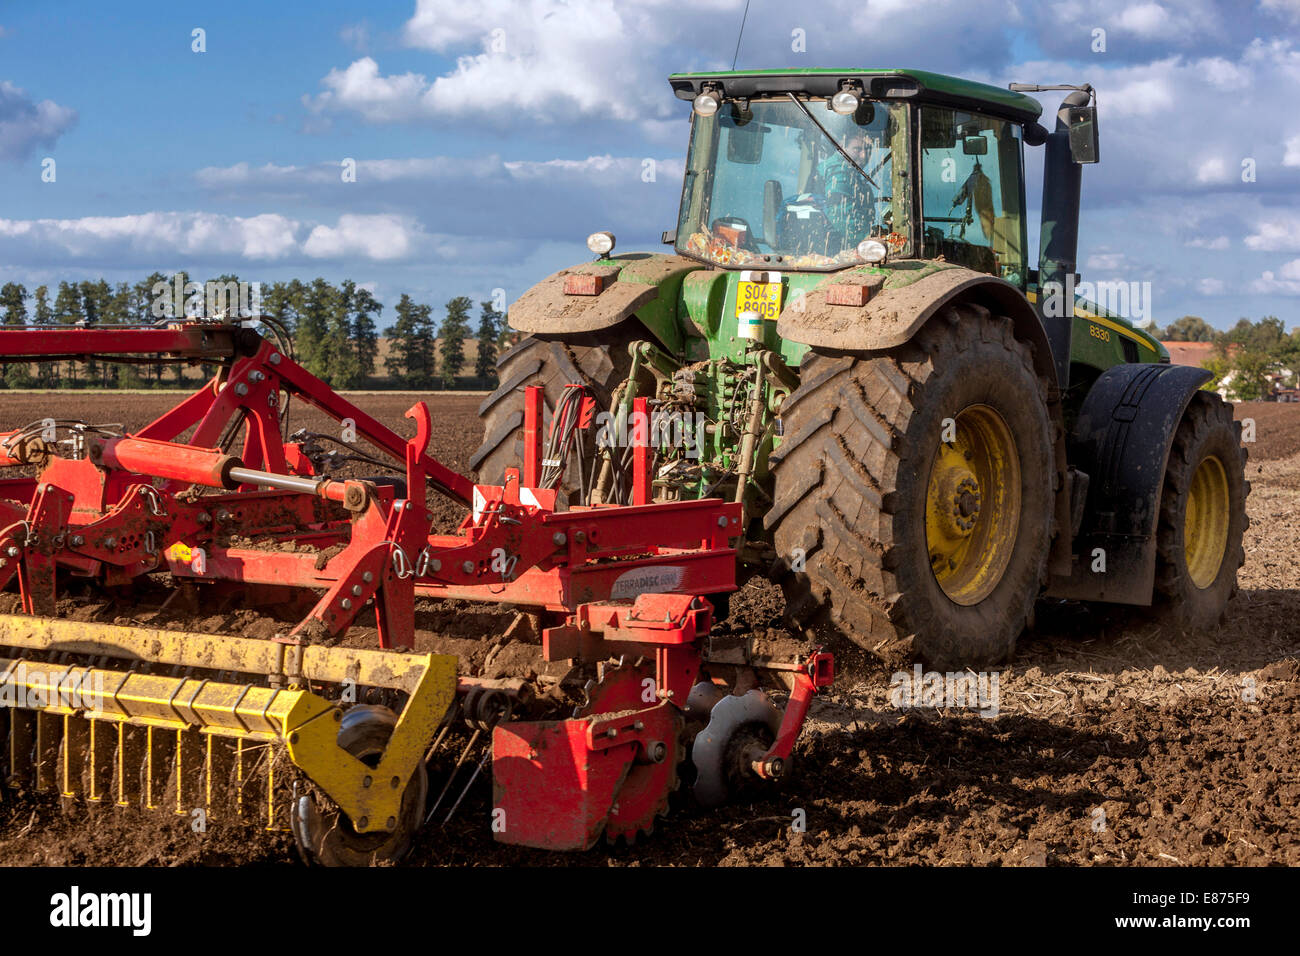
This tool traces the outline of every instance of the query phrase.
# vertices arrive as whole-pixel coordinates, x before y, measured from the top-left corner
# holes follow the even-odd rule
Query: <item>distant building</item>
[[[1213,355],[1215,347],[1213,343],[1205,342],[1161,341],[1163,345],[1169,353],[1171,364],[1204,368]],[[1215,390],[1222,398],[1227,399],[1227,388],[1235,373],[1230,372],[1217,383]]]
[[[1215,351],[1213,343],[1169,341],[1162,343],[1169,352],[1171,364],[1204,367]],[[1295,378],[1294,370],[1284,368],[1268,375],[1269,393],[1262,399],[1289,403],[1300,402],[1300,389],[1286,388],[1283,383]],[[1217,383],[1216,390],[1226,400],[1228,387],[1236,375],[1236,371],[1230,371]],[[1228,355],[1230,359],[1237,353],[1238,346],[1234,344],[1228,346]]]
[[[1209,342],[1164,341],[1160,343],[1166,348],[1170,355],[1171,364],[1200,367],[1204,367],[1206,362],[1213,356],[1214,344]]]

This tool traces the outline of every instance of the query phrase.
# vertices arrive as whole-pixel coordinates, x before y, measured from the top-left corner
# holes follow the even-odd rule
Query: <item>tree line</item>
[[[490,301],[481,302],[476,330],[473,326],[473,299],[460,295],[447,302],[442,323],[435,323],[432,307],[403,294],[393,311],[394,323],[382,330],[388,341],[380,378],[380,328],[384,305],[368,290],[347,279],[336,285],[321,278],[260,284],[244,283],[230,273],[200,284],[184,272],[168,275],[156,272],[135,283],[110,284],[104,279],[59,283],[54,290],[43,284],[31,291],[12,280],[0,287],[0,322],[7,329],[72,327],[103,328],[154,324],[181,317],[246,319],[260,316],[290,336],[295,358],[309,371],[335,388],[380,387],[415,389],[456,386],[489,387],[496,383],[495,358],[511,334],[504,314]],[[89,360],[4,363],[0,387],[144,388],[186,384],[186,366]],[[471,336],[477,342],[472,367],[465,350]],[[264,324],[262,334],[273,334]]]
[[[1213,376],[1206,388],[1217,389],[1227,378],[1226,389],[1229,398],[1244,401],[1267,399],[1277,387],[1294,388],[1300,385],[1300,326],[1288,332],[1282,320],[1275,316],[1267,316],[1255,322],[1243,317],[1230,329],[1219,332],[1199,316],[1182,316],[1162,331],[1157,327],[1149,331],[1164,341],[1209,343],[1213,346],[1210,356],[1202,364]]]

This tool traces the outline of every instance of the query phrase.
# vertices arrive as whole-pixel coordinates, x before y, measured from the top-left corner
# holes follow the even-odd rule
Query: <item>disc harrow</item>
[[[832,659],[818,650],[790,662],[750,657],[732,640],[723,651],[710,640],[715,597],[734,591],[742,505],[717,499],[652,502],[649,455],[633,446],[632,504],[557,507],[556,464],[543,465],[542,389],[526,392],[525,459],[497,485],[475,484],[429,456],[430,413],[421,401],[408,410],[415,435],[406,440],[331,390],[250,327],[188,320],[145,329],[0,331],[0,360],[35,360],[49,355],[212,363],[219,368],[213,380],[141,430],[48,419],[0,436],[0,590],[17,591],[15,613],[0,614],[0,728],[4,782],[98,805],[137,806],[204,818],[210,827],[236,818],[292,833],[307,861],[351,866],[399,859],[427,819],[450,820],[487,767],[492,779],[492,830],[500,842],[559,850],[587,850],[601,838],[634,840],[666,812],[699,733],[710,758],[700,797],[712,804],[727,787],[783,775],[811,696],[832,681]],[[541,656],[566,674],[544,689],[535,674],[494,679],[460,674],[455,656],[416,652],[415,602],[452,599],[510,605],[540,623]],[[302,615],[271,639],[72,619],[60,614],[61,597],[91,591],[122,607],[161,587],[171,602],[302,608]],[[297,398],[343,423],[395,473],[386,479],[328,476],[318,439],[288,440],[288,400]],[[466,505],[470,512],[454,535],[435,532],[428,491]],[[357,626],[375,628],[374,647],[341,646]],[[752,720],[716,718],[735,709],[765,720],[766,737],[755,737]],[[593,409],[585,406],[562,426],[589,428]],[[470,737],[449,773],[452,744]],[[789,696],[780,711],[768,691]]]

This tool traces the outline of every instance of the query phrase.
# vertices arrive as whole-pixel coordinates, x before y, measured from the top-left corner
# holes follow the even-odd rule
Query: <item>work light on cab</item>
[[[615,237],[612,232],[595,232],[587,237],[586,244],[590,251],[599,256],[606,257],[611,253],[615,246]]]
[[[711,116],[717,113],[720,106],[720,100],[717,94],[709,90],[707,90],[698,94],[693,101],[693,109],[695,113],[701,116]]]
[[[830,102],[831,109],[839,114],[848,115],[855,113],[861,104],[860,95],[851,89],[843,89],[833,95]]]
[[[885,261],[888,251],[886,244],[878,240],[868,239],[857,244],[856,251],[859,258],[868,263],[880,263]]]

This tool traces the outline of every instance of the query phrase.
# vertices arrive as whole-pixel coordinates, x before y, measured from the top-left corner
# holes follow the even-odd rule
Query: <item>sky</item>
[[[675,225],[690,111],[665,82],[671,72],[730,68],[746,0],[415,0],[365,3],[139,2],[124,4],[0,0],[0,280],[34,286],[90,278],[135,282],[155,270],[266,281],[353,278],[385,303],[384,321],[403,292],[436,307],[458,295],[512,301],[548,273],[590,258],[584,238],[595,230],[613,231],[620,251],[661,249],[658,236]],[[1243,316],[1279,315],[1290,328],[1300,319],[1300,0],[750,0],[737,67],[915,68],[991,82],[1090,83],[1097,89],[1102,163],[1085,167],[1079,267],[1085,280],[1150,284],[1151,317],[1160,324],[1193,313],[1224,329]],[[1027,149],[1031,222],[1038,216],[1041,150]],[[1039,94],[1050,117],[1061,94]]]

